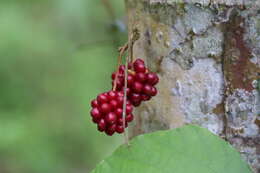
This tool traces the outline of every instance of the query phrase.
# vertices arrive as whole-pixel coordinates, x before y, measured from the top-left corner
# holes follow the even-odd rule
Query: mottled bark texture
[[[161,78],[158,86],[159,94],[149,102],[144,103],[135,111],[136,117],[134,126],[130,131],[131,136],[158,130],[180,127],[186,124],[196,124],[206,128],[227,140],[238,150],[256,173],[260,173],[260,95],[256,85],[260,77],[260,14],[259,1],[209,0],[198,0],[192,2],[171,0],[126,0],[128,19],[129,35],[134,26],[139,29],[141,36],[134,46],[134,56],[144,58],[150,69],[157,72]]]

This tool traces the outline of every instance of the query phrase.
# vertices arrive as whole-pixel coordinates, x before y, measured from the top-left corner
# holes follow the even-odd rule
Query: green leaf
[[[100,163],[91,173],[251,173],[250,169],[245,162],[241,160],[239,153],[226,142],[206,129],[196,126],[190,125],[173,130],[163,131],[137,136],[130,142],[130,146],[122,145],[109,157]]]

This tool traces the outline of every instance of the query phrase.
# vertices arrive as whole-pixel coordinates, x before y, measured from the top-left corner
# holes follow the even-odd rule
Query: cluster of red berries
[[[105,133],[110,136],[114,134],[115,132],[120,133],[124,133],[124,128],[123,124],[125,123],[125,127],[127,127],[129,122],[133,121],[134,117],[132,113],[133,109],[133,106],[139,106],[142,101],[146,101],[151,99],[151,97],[157,95],[157,90],[155,87],[159,80],[158,76],[154,73],[149,71],[145,66],[144,60],[138,59],[129,64],[127,70],[127,91],[126,114],[125,121],[124,123],[123,113],[124,91],[125,66],[121,65],[117,71],[112,74],[112,83],[113,89],[116,84],[115,91],[112,90],[98,95],[96,99],[92,100],[91,104],[92,108],[91,113],[92,121],[97,124],[98,130]]]
[[[138,59],[133,62],[135,63],[131,63],[128,65],[127,86],[127,98],[134,106],[138,106],[140,105],[142,101],[147,101],[151,99],[151,97],[156,95],[157,94],[157,90],[154,86],[158,83],[159,79],[156,73],[151,72],[145,67],[145,63],[142,59]],[[116,90],[118,91],[122,91],[124,87],[125,67],[124,65],[121,65],[118,70],[118,71],[113,73],[111,77],[113,80],[112,84],[114,85],[116,79],[117,79],[116,86]]]
[[[123,121],[123,98],[124,94],[123,91],[110,91],[98,95],[96,99],[92,100],[91,105],[92,107],[91,114],[93,122],[97,124],[98,128],[98,130],[102,132],[104,131],[107,135],[112,136],[115,132],[119,133],[123,133],[124,132]],[[134,117],[132,113],[133,109],[133,105],[128,102],[126,105],[126,112],[125,125],[127,128],[127,123],[132,121]]]

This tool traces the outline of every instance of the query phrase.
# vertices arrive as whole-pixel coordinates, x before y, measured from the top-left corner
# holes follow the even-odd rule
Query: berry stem
[[[126,43],[124,46],[120,47],[119,46],[118,52],[119,50],[119,54],[117,62],[118,63],[117,66],[115,79],[113,85],[113,89],[111,90],[115,91],[117,86],[118,77],[119,67],[122,63],[122,57],[124,53],[125,53],[128,48],[128,44]]]
[[[125,142],[129,147],[128,132],[125,127],[126,127],[126,110],[127,94],[127,84],[128,70],[125,70],[124,73],[125,73],[124,78],[124,90],[123,105],[123,124],[124,132]],[[125,67],[128,67],[128,55],[125,62]]]
[[[127,67],[128,69],[128,63],[129,61],[133,62],[133,48],[135,41],[139,39],[140,35],[139,30],[135,28],[131,36],[128,45],[127,43],[128,51],[128,56],[126,58],[125,64],[125,68],[126,68],[124,72],[125,73],[124,78],[124,87],[123,110],[123,124],[124,132],[125,142],[129,147],[128,133],[128,129],[127,131],[125,127],[126,125],[126,111],[127,93],[127,84],[128,72]]]
[[[131,36],[129,46],[130,44],[129,49],[130,62],[133,62],[134,60],[133,53],[133,49],[135,41],[137,41],[140,37],[140,33],[138,29],[136,28],[134,28],[132,32],[132,35]]]

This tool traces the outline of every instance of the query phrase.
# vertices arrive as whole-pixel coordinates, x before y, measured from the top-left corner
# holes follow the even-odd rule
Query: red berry
[[[123,91],[119,91],[121,92],[118,92],[118,97],[123,97],[124,96],[124,92]]]
[[[147,95],[152,95],[152,86],[148,85],[145,85],[143,89],[143,92]]]
[[[101,118],[102,117],[100,111],[99,112],[98,108],[93,108],[91,111],[91,115],[93,119],[97,120]]]
[[[133,84],[134,80],[134,76],[130,74],[128,74],[127,79],[127,85],[130,86]]]
[[[95,99],[91,101],[91,105],[94,109],[94,107],[98,107],[99,105],[98,106],[98,101]]]
[[[114,124],[116,122],[117,118],[116,114],[113,112],[111,112],[107,114],[105,118],[105,121],[110,124]]]
[[[119,119],[120,117],[121,119],[123,111],[122,108],[117,108],[115,111],[115,113]]]
[[[126,89],[127,96],[129,96],[131,93],[131,89],[129,88]]]
[[[140,83],[144,83],[146,80],[146,74],[144,73],[137,73],[135,77],[137,81],[142,82]]]
[[[153,85],[157,84],[159,80],[158,76],[154,73],[150,72],[152,73],[149,73],[146,75],[147,81],[149,84]]]
[[[123,125],[123,118],[119,118],[121,119],[118,119],[117,124],[118,125],[124,126]],[[128,127],[128,123],[126,121],[125,123],[125,127]]]
[[[131,122],[134,118],[133,114],[128,114],[126,117],[126,121],[129,122]]]
[[[98,130],[102,132],[106,129],[106,124],[104,119],[101,119],[98,124]]]
[[[151,99],[151,96],[144,94],[142,94],[141,97],[143,101],[147,101]]]
[[[133,109],[132,105],[131,104],[127,104],[126,107],[126,114],[128,114],[132,113]]]
[[[116,128],[116,132],[120,134],[124,132],[124,127],[122,126],[117,126]]]
[[[154,87],[152,87],[151,92],[151,96],[153,96],[157,95],[157,89]]]
[[[114,91],[109,91],[108,94],[108,98],[109,100],[116,99],[117,95],[118,94]]]
[[[114,80],[116,76],[116,72],[113,72],[111,76],[112,79]]]
[[[95,123],[99,123],[100,119],[92,118],[92,121]]]
[[[119,103],[115,100],[111,100],[110,103],[111,110],[115,110],[117,108],[118,104]]]
[[[99,95],[98,94],[97,100],[99,104],[105,103],[108,102],[108,99],[106,94],[104,93]]]
[[[122,82],[118,79],[116,83],[116,90],[121,90],[123,87],[124,86]],[[113,82],[115,81],[112,81],[112,85],[113,87],[115,83]]]
[[[122,108],[124,100],[124,98],[122,97],[118,97],[117,99],[118,107]]]
[[[142,72],[145,73],[146,71],[146,69],[144,65],[142,64],[136,64],[138,65],[134,65],[134,70],[138,73]]]
[[[137,107],[138,106],[141,104],[141,100],[139,101],[132,101],[133,106]]]
[[[128,65],[128,69],[131,69],[133,67],[133,63],[129,63]]]
[[[144,61],[141,59],[139,58],[135,60],[133,65],[136,66],[134,65],[139,65],[140,64],[145,65]]]
[[[125,72],[125,66],[124,65],[120,65],[119,68],[119,73],[122,74]]]
[[[136,93],[132,93],[130,96],[131,103],[132,102],[136,102],[141,101],[141,98],[140,94]]]
[[[139,93],[142,91],[143,87],[143,86],[139,81],[138,83],[137,81],[133,83],[132,88],[134,92]]]
[[[106,134],[110,136],[112,136],[114,133],[116,129],[116,124],[114,124],[108,127],[107,128],[105,131]]]
[[[109,104],[107,103],[103,103],[100,107],[100,111],[103,113],[107,113],[110,112],[111,108]]]

